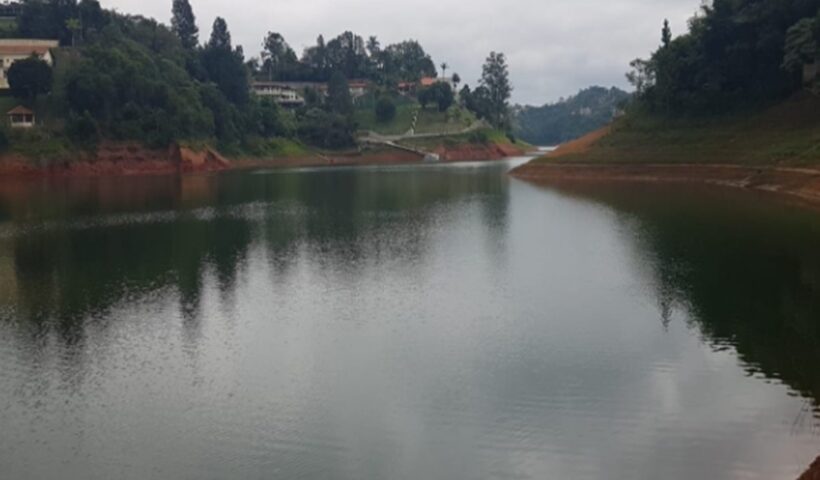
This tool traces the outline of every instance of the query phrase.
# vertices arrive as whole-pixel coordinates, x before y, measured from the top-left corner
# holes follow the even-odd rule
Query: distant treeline
[[[804,65],[816,64],[820,50],[820,0],[714,0],[703,6],[697,15],[689,21],[689,33],[674,38],[667,21],[663,27],[660,46],[648,60],[636,59],[627,77],[637,89],[640,105],[657,112],[674,113],[708,113],[773,100],[790,94],[802,87]]]
[[[514,131],[517,136],[530,143],[540,145],[556,145],[580,137],[609,123],[617,112],[622,109],[632,96],[628,93],[615,87],[609,89],[596,86],[582,90],[576,95],[552,104],[547,104],[539,107],[529,106],[518,106],[513,109],[513,119]]]

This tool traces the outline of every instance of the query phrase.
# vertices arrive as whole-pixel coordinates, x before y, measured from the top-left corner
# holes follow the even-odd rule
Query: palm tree
[[[442,70],[442,78],[446,78],[446,71],[449,67],[449,65],[445,62],[443,62],[440,66]]]
[[[81,30],[82,26],[80,20],[75,18],[71,18],[66,20],[66,28],[70,30],[72,34],[72,38],[71,42],[73,47],[77,46],[76,45],[76,41],[77,33]]]

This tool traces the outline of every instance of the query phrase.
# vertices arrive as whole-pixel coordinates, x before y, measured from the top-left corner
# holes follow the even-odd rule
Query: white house
[[[282,82],[253,82],[251,87],[253,92],[259,96],[272,98],[278,104],[285,107],[298,107],[304,104],[305,100],[294,87]]]
[[[54,60],[50,49],[59,47],[59,42],[55,40],[15,39],[0,39],[0,90],[9,88],[7,77],[8,70],[15,61],[27,58],[34,55],[43,60],[51,66]]]
[[[36,117],[34,111],[22,106],[18,106],[7,112],[7,115],[11,128],[31,128],[35,126]]]
[[[311,89],[317,92],[321,96],[327,96],[328,84],[320,82],[278,81],[256,81],[251,83],[251,90],[258,96],[271,98],[278,104],[285,107],[298,107],[304,105],[305,101],[303,93],[307,89]],[[351,96],[354,100],[365,95],[370,87],[370,83],[366,80],[352,80],[348,83]]]

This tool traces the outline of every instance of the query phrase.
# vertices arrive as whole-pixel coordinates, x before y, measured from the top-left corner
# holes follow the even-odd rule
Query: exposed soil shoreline
[[[753,167],[733,165],[671,164],[610,165],[592,164],[527,163],[510,173],[517,178],[544,184],[565,184],[574,182],[597,183],[627,182],[650,183],[704,184],[772,193],[815,205],[820,205],[820,170],[809,168]]]
[[[258,158],[246,157],[228,160],[210,147],[199,150],[176,146],[163,150],[152,150],[136,144],[120,143],[102,144],[96,151],[81,154],[71,161],[50,162],[46,165],[39,165],[20,155],[12,154],[0,155],[0,178],[31,177],[90,177],[172,175],[258,168],[274,168],[388,165],[422,163],[423,159],[420,155],[393,149],[366,150],[362,152],[315,154],[292,157]],[[490,143],[486,144],[463,144],[437,147],[434,151],[440,156],[442,162],[455,162],[489,160],[495,160],[526,153],[521,149],[512,145]]]
[[[815,461],[810,467],[798,480],[820,480],[820,456]]]

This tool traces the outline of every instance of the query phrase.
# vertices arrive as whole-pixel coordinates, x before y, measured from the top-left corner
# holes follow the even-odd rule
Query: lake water
[[[516,160],[479,164],[250,172],[173,178],[0,183],[0,479],[712,479],[795,479],[820,452],[820,214],[729,191],[631,187],[558,190],[534,186],[506,176]]]

